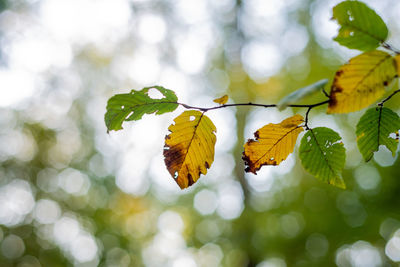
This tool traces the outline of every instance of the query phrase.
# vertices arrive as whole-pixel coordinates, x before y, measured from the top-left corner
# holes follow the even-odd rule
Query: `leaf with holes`
[[[397,75],[397,71],[396,62],[394,58],[386,52],[376,50],[374,51],[366,52],[358,56],[351,59],[348,64],[343,65],[336,73],[332,86],[330,94],[331,101],[330,101],[327,112],[330,113],[344,113],[357,111],[370,105],[383,96],[386,87]]]
[[[244,171],[256,174],[259,169],[264,165],[279,165],[282,161],[286,159],[289,154],[292,153],[298,136],[303,129],[300,124],[304,121],[302,115],[296,115],[282,121],[281,123],[277,124],[270,123],[261,128],[254,133],[255,139],[249,139],[244,146],[243,159],[247,167]]]
[[[216,128],[210,119],[202,113],[198,111],[190,110],[192,111],[186,111],[174,119],[175,124],[170,125],[168,129],[171,133],[166,136],[164,150],[165,163],[169,172],[181,189],[187,188],[196,182],[199,178],[201,174],[206,174],[214,159],[214,149],[216,141],[216,135],[215,137]]]
[[[365,160],[368,161],[372,158],[374,152],[378,151],[380,145],[385,145],[392,153],[394,157],[398,146],[399,133],[400,127],[400,119],[398,115],[390,109],[382,107],[368,109],[360,119],[356,127],[357,143],[359,149]]]
[[[229,98],[228,95],[225,95],[219,98],[214,99],[213,102],[217,103],[221,105],[222,105],[226,104]]]
[[[345,163],[345,149],[338,133],[326,127],[317,127],[319,128],[310,129],[303,137],[300,145],[299,154],[303,167],[309,172],[314,175],[319,179],[327,183],[345,189],[345,184],[341,174],[343,168]]]
[[[315,92],[323,89],[328,82],[328,79],[324,79],[315,83],[299,89],[293,92],[282,99],[277,105],[278,109],[280,110],[284,110],[287,106],[291,104],[295,104],[302,100],[308,96],[312,95]]]
[[[105,117],[105,121],[108,131],[113,130],[121,130],[123,121],[140,120],[144,114],[150,114],[154,113],[158,115],[168,112],[174,111],[178,106],[177,97],[173,91],[159,86],[155,86],[151,87],[146,87],[139,91],[133,90],[129,93],[115,95],[108,100]],[[163,98],[152,98],[149,94],[149,90],[155,90],[162,94]]]
[[[366,4],[356,1],[344,1],[333,8],[333,19],[337,20],[341,27],[338,34],[334,39],[338,43],[351,49],[356,49],[364,51],[369,51],[378,47],[381,42],[385,41],[388,35],[388,30],[386,24],[376,12],[368,7]]]

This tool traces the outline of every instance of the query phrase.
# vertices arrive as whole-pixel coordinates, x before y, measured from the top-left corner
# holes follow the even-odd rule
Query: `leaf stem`
[[[393,97],[395,95],[400,92],[400,89],[395,90],[392,94],[391,94],[380,102],[379,101],[378,106],[382,107],[386,101],[387,101]]]
[[[312,108],[313,107],[309,107],[307,110],[305,117],[305,124],[304,126],[306,130],[311,130],[308,126],[309,111],[310,112]]]
[[[396,54],[400,54],[400,51],[393,47],[388,43],[386,42],[382,42],[381,44],[383,48],[387,49],[395,53]]]

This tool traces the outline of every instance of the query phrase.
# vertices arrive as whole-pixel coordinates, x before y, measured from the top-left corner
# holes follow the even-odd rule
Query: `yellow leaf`
[[[304,129],[299,125],[304,121],[302,115],[296,115],[282,121],[281,123],[277,124],[271,123],[262,127],[254,133],[255,139],[249,139],[244,146],[243,159],[247,165],[246,172],[251,172],[255,174],[263,165],[279,165],[293,151],[298,135]]]
[[[397,75],[397,69],[395,59],[389,54],[382,51],[375,50],[375,51],[366,52],[358,56],[351,59],[348,64],[343,65],[336,73],[332,86],[330,95],[331,99],[327,112],[330,113],[345,113],[357,111],[370,105],[380,98],[385,93],[385,86],[389,84]]]
[[[400,55],[396,55],[395,58],[397,73],[397,75],[400,75]]]
[[[213,102],[217,103],[221,105],[222,105],[226,104],[229,98],[228,95],[225,95],[219,98],[214,99]]]
[[[165,137],[164,155],[165,159],[165,163],[169,172],[181,189],[187,188],[196,182],[199,178],[201,174],[206,174],[214,159],[214,148],[216,141],[216,135],[215,137],[216,128],[210,119],[202,113],[198,111],[190,110],[192,111],[186,111],[174,119],[175,124],[170,125],[168,129],[171,133]]]

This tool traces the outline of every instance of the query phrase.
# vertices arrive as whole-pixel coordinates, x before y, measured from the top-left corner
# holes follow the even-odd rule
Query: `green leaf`
[[[311,129],[302,137],[299,154],[303,167],[309,172],[321,180],[328,183],[344,189],[346,187],[343,179],[341,175],[342,170],[344,167],[346,155],[344,146],[338,133],[326,127],[320,127]]]
[[[336,19],[341,26],[339,30],[338,36],[333,39],[338,42],[338,43],[351,49],[356,49],[364,51],[372,50],[378,47],[381,42],[385,41],[388,35],[388,30],[386,24],[376,12],[368,7],[366,4],[356,1],[344,1],[333,8],[333,19]]]
[[[398,115],[390,109],[382,107],[368,109],[360,119],[356,127],[357,143],[359,149],[364,158],[365,161],[369,161],[372,157],[374,152],[378,151],[380,145],[385,145],[392,153],[394,158],[398,144],[398,132],[400,129],[400,119]]]
[[[150,114],[154,113],[158,115],[168,112],[173,112],[178,106],[177,97],[173,91],[159,86],[154,86],[150,87],[146,87],[139,91],[132,90],[130,93],[124,94],[119,94],[115,95],[108,100],[107,109],[105,116],[105,121],[108,131],[113,130],[118,130],[122,129],[122,123],[125,121],[137,120],[141,119],[144,114]],[[148,94],[150,90],[158,90],[163,96],[162,98],[158,99],[151,98]]]
[[[298,103],[306,97],[317,91],[322,90],[327,83],[328,83],[328,79],[324,79],[315,83],[299,89],[293,92],[282,99],[277,105],[277,106],[279,110],[284,110],[288,105]]]

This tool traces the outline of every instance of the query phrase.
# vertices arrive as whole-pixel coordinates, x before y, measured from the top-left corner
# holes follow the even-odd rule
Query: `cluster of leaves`
[[[161,114],[173,111],[180,105],[189,110],[179,115],[168,129],[171,133],[165,137],[164,155],[167,168],[173,178],[182,189],[191,185],[197,181],[201,174],[206,174],[214,160],[215,135],[216,127],[205,114],[207,111],[226,107],[243,105],[269,107],[277,107],[281,110],[287,107],[300,107],[307,108],[305,119],[301,115],[297,114],[277,124],[270,123],[257,130],[254,134],[254,139],[249,139],[244,146],[243,159],[246,165],[246,172],[256,173],[264,165],[278,165],[293,152],[298,136],[305,128],[306,132],[302,138],[299,150],[299,154],[302,164],[307,171],[323,181],[341,188],[345,188],[345,183],[341,175],[345,162],[346,153],[340,135],[331,129],[324,127],[312,128],[308,127],[308,115],[310,110],[315,107],[328,104],[327,114],[345,113],[357,111],[369,106],[383,97],[389,84],[399,75],[400,54],[385,42],[388,35],[388,30],[384,22],[375,12],[362,2],[354,1],[344,1],[333,8],[333,17],[340,25],[338,36],[333,39],[348,48],[361,50],[363,53],[351,59],[336,72],[329,95],[324,88],[328,80],[322,80],[310,86],[298,90],[282,99],[278,104],[265,105],[248,103],[234,104],[227,104],[228,95],[214,100],[219,106],[208,108],[193,107],[179,102],[177,97],[173,91],[159,86],[148,87],[138,91],[133,90],[129,93],[115,95],[108,100],[105,122],[108,130],[121,130],[123,121],[138,120],[145,114]],[[375,107],[367,110],[358,123],[356,129],[358,147],[365,160],[369,161],[381,145],[385,145],[394,155],[397,149],[400,118],[396,113],[382,105],[400,90],[396,90]],[[326,101],[310,105],[295,104],[316,90],[322,90],[328,98]],[[164,96],[160,99],[153,99],[148,94],[150,89],[157,90]],[[388,52],[376,49],[380,47],[385,48]]]

